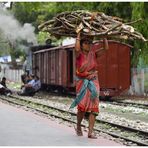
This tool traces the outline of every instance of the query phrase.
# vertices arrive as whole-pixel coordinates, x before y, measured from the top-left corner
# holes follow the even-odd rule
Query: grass
[[[9,81],[10,82],[6,82],[8,83],[6,84],[9,89],[15,90],[19,91],[21,87],[22,83],[13,82]]]

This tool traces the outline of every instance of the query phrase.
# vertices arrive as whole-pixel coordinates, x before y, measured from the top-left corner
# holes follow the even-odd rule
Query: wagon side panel
[[[129,88],[130,84],[130,48],[127,46],[123,45],[119,45],[120,50],[118,50],[118,54],[120,58],[119,59],[118,61],[119,65],[119,75],[118,73],[119,81],[118,86],[119,90],[123,91]]]
[[[62,50],[62,62],[61,60],[62,65],[62,69],[61,73],[62,77],[62,86],[66,87],[67,85],[67,68],[68,70],[67,65],[67,55],[68,57],[67,52],[66,50]]]
[[[98,76],[99,81],[101,89],[102,88],[106,88],[106,53],[104,53],[104,54],[97,58],[97,62]],[[98,49],[102,47],[102,43],[98,43],[100,44],[96,44],[94,48],[97,50]]]
[[[106,51],[107,56],[106,69],[106,87],[109,88],[117,88],[118,86],[118,51],[117,53],[118,44],[110,43],[109,45],[109,49],[110,50]]]

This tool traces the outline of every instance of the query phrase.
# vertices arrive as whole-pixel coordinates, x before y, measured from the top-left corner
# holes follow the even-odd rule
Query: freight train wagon
[[[47,48],[41,48],[38,50],[32,50],[32,57],[33,73],[38,75],[40,77],[42,84],[42,88],[49,90],[62,92],[68,92],[75,93],[75,58],[74,45],[70,45],[66,46],[63,46]],[[97,59],[98,65],[98,76],[100,84],[101,96],[113,96],[118,95],[125,91],[129,89],[130,83],[130,50],[132,47],[126,44],[120,42],[109,40],[109,48],[102,56]],[[100,41],[96,41],[93,45],[95,49],[96,48],[100,47],[103,43]]]

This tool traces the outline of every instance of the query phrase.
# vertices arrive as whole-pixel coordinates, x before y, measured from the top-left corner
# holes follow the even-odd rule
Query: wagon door
[[[67,82],[67,86],[69,90],[70,88],[70,91],[75,91],[74,87],[75,85],[74,80],[75,82],[74,78],[75,74],[75,53],[73,48],[71,48],[67,50],[67,79],[68,77]]]
[[[49,81],[48,79],[48,84],[53,86],[58,89],[58,87],[63,86],[61,87],[65,87],[67,83],[67,73],[66,75],[67,71],[67,54],[65,50],[61,48],[57,49],[56,49],[49,51],[49,63],[46,65],[49,66],[48,77]]]

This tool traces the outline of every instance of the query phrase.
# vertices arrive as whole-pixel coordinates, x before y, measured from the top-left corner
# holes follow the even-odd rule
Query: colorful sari
[[[76,61],[76,93],[77,95],[73,103],[72,103],[70,108],[75,108],[73,107],[77,106],[78,110],[85,112],[94,112],[92,113],[98,114],[99,110],[99,94],[100,88],[98,80],[97,67],[96,57],[95,52],[95,48],[94,50],[92,47],[87,56],[81,52],[77,58]],[[91,75],[90,73],[91,71]]]

